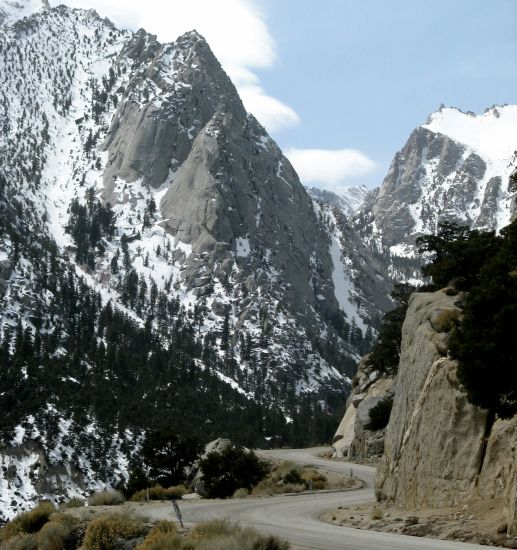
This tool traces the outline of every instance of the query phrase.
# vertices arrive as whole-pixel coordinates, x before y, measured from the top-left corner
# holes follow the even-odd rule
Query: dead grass
[[[32,510],[19,514],[5,525],[0,531],[0,541],[9,540],[17,535],[28,534],[32,534],[37,532],[48,522],[51,515],[55,512],[55,508],[53,504],[49,502],[42,502]]]
[[[139,491],[131,496],[130,500],[136,502],[142,502],[148,500],[172,500],[179,499],[188,492],[185,486],[181,485],[177,486],[172,486],[168,488],[164,488],[160,485],[157,485],[151,488]]]
[[[267,477],[258,484],[252,491],[252,495],[257,496],[269,496],[277,494],[294,493],[298,493],[306,490],[310,488],[313,490],[321,490],[329,488],[328,480],[327,476],[317,469],[310,465],[301,466],[289,461],[277,461],[272,464],[270,472]]]
[[[107,490],[94,493],[88,498],[88,506],[113,506],[123,504],[126,500],[124,496],[121,492],[114,490]]]

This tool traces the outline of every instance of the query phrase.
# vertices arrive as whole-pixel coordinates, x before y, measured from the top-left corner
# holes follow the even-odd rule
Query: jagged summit
[[[28,503],[36,494],[29,470],[40,457],[53,464],[63,456],[81,470],[81,484],[89,490],[102,470],[106,484],[126,475],[127,458],[141,433],[166,412],[181,426],[215,436],[235,431],[246,445],[269,441],[308,440],[304,432],[314,416],[325,420],[343,402],[357,358],[368,349],[383,311],[390,305],[385,298],[390,283],[343,215],[310,198],[289,161],[253,115],[246,112],[237,90],[203,38],[194,30],[165,45],[145,31],[120,30],[94,12],[58,6],[2,29],[0,36],[0,342],[26,342],[40,341],[46,354],[19,384],[27,401],[13,402],[9,393],[0,392],[0,403],[7,427],[0,433],[15,448],[9,460],[18,466],[20,482],[28,490],[18,495],[14,487],[0,484],[0,506],[15,511],[10,502]],[[53,478],[65,480],[55,491],[82,491],[58,465]],[[23,443],[41,433],[35,459]],[[51,362],[58,384],[38,378]],[[85,459],[77,465],[71,451],[79,439]],[[43,387],[44,397],[30,400],[31,388]]]
[[[456,108],[443,106],[429,117],[426,123],[415,129],[402,149],[396,153],[384,182],[378,190],[370,195],[356,217],[355,226],[369,242],[371,247],[383,254],[393,277],[418,282],[420,274],[414,246],[415,238],[422,234],[435,232],[441,221],[454,221],[477,229],[498,231],[507,225],[517,213],[517,190],[511,176],[517,164],[517,105],[504,105],[490,107],[482,114],[463,112]]]
[[[446,107],[431,115],[423,127],[433,132],[444,134],[450,138],[475,150],[480,154],[493,161],[500,160],[510,160],[517,147],[517,141],[514,136],[517,135],[517,106],[513,105],[494,106],[485,110],[483,114],[477,115],[470,112],[465,113],[458,109]]]

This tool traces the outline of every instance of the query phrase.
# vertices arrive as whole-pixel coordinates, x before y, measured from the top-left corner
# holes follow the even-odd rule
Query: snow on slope
[[[0,25],[4,24],[8,25],[23,17],[27,17],[38,11],[44,7],[44,4],[43,0],[0,0]]]
[[[484,158],[503,161],[508,161],[517,149],[517,105],[507,105],[503,106],[495,106],[486,110],[482,115],[476,115],[472,113],[467,113],[455,108],[443,108],[431,115],[428,121],[423,127],[435,132],[442,133],[459,142],[464,144],[473,149]]]
[[[317,200],[330,205],[338,207],[347,217],[352,217],[355,212],[362,206],[369,191],[364,185],[354,187],[347,187],[341,188],[338,192],[312,187],[307,188],[311,196]]]
[[[463,157],[467,162],[470,155],[477,154],[485,164],[486,168],[482,177],[478,179],[473,201],[465,206],[465,212],[449,212],[449,216],[455,216],[466,223],[485,230],[493,229],[500,230],[510,222],[512,197],[507,188],[508,179],[515,167],[517,155],[517,105],[493,106],[480,115],[469,112],[465,113],[455,108],[443,108],[431,115],[427,123],[421,127],[433,132],[443,134],[466,147]],[[425,183],[430,182],[434,183],[435,174],[439,167],[439,159],[434,159],[425,166],[426,174]],[[458,177],[458,170],[449,175],[442,184],[445,190],[453,185]],[[417,208],[414,212],[414,218],[421,230],[426,229],[422,221],[422,212]],[[443,206],[447,213],[446,195]],[[497,178],[501,179],[501,184],[494,183]],[[432,189],[428,189],[429,196],[433,195]]]

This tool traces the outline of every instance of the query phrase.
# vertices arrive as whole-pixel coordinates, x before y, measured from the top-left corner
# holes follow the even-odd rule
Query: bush
[[[1,550],[38,550],[38,543],[35,535],[23,534],[21,535],[17,535],[10,539],[0,544]]]
[[[86,531],[84,541],[84,546],[86,550],[109,550],[113,549],[117,539],[121,539],[126,540],[136,538],[145,533],[145,527],[141,521],[130,516],[118,515],[101,516],[93,519]]]
[[[229,497],[239,488],[245,488],[250,490],[262,480],[267,474],[270,468],[268,464],[260,459],[252,452],[248,452],[240,448],[234,447],[227,447],[221,453],[213,452],[208,454],[207,457],[200,461],[200,468],[203,474],[203,482],[207,490],[208,494],[211,498],[225,498]]]
[[[373,520],[377,520],[382,519],[383,515],[382,509],[376,504],[375,504],[372,509],[371,514],[371,519]]]
[[[240,488],[236,490],[232,496],[232,498],[237,499],[246,498],[250,493],[248,489],[244,488]]]
[[[165,521],[161,521],[151,530],[142,544],[137,546],[135,550],[180,550],[182,546],[182,539],[178,536],[176,527],[173,522]]]
[[[118,505],[124,503],[126,499],[122,493],[118,491],[112,490],[107,490],[99,492],[93,493],[88,499],[88,504],[91,506],[111,506]]]
[[[375,431],[383,429],[388,425],[393,405],[393,397],[386,397],[378,402],[375,406],[370,409],[369,414],[370,422],[364,426],[368,430]]]
[[[432,277],[433,283],[436,289],[446,287],[452,280],[458,290],[468,290],[478,283],[480,270],[487,258],[495,257],[501,246],[501,238],[496,236],[494,232],[482,232],[451,222],[446,222],[439,224],[437,235],[425,235],[415,239],[420,253],[428,253],[432,254],[432,260],[421,269],[425,277]]]
[[[70,532],[63,523],[51,521],[43,526],[37,535],[38,548],[48,550],[64,550],[66,540],[70,533]]]
[[[136,493],[147,488],[151,485],[147,476],[143,469],[139,466],[136,466],[130,471],[127,483],[123,489],[124,494],[129,498]]]
[[[30,534],[38,532],[49,520],[50,515],[56,510],[53,504],[49,502],[42,502],[36,507],[29,511],[21,513],[3,527],[0,531],[0,541],[9,539],[17,535],[26,534]]]
[[[172,500],[179,499],[189,491],[182,485],[170,487],[166,489],[159,485],[157,485],[148,489],[144,489],[133,494],[130,500],[136,502],[146,501],[148,497],[150,500]]]
[[[283,476],[283,480],[284,484],[299,484],[303,482],[303,480],[299,470],[292,468],[287,474]]]
[[[305,483],[305,487],[308,488],[312,487],[313,490],[322,490],[326,488],[328,480],[326,476],[322,473],[312,468],[309,469],[304,467],[302,474],[302,482]]]
[[[281,494],[294,493],[298,493],[302,492],[306,490],[306,484],[303,482],[298,484],[289,483],[283,484],[275,490],[272,494]]]
[[[173,426],[164,426],[154,431],[150,431],[146,434],[141,451],[145,463],[149,468],[151,477],[163,486],[169,486],[181,484],[185,481],[187,471],[197,460],[203,449],[203,446],[197,436],[179,433]]]
[[[67,501],[60,506],[65,509],[84,507],[86,503],[86,502],[83,498],[79,497],[73,497]]]
[[[433,254],[432,262],[424,267],[424,274],[432,276],[434,284],[440,286],[454,278],[458,289],[468,291],[463,301],[463,316],[458,326],[452,330],[449,341],[450,355],[458,361],[458,377],[471,403],[489,411],[489,422],[493,421],[497,415],[503,418],[510,418],[517,413],[517,349],[514,344],[517,321],[517,277],[515,273],[517,262],[517,219],[495,236],[493,232],[483,233],[449,225],[442,225],[437,236],[423,236],[420,242],[422,250]]]
[[[262,535],[252,528],[243,528],[226,520],[213,520],[213,521],[197,525],[187,537],[184,546],[185,550],[289,550],[289,544],[273,536]]]
[[[442,333],[446,333],[451,331],[458,323],[461,312],[458,308],[443,308],[434,315],[431,320],[431,324],[435,331]]]

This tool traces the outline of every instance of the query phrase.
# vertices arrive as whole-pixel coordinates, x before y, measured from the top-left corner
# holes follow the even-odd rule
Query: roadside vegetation
[[[62,513],[49,503],[42,503],[32,510],[19,515],[0,530],[0,550],[119,550],[130,548],[137,550],[289,550],[289,544],[273,536],[263,535],[251,528],[245,528],[226,520],[216,520],[199,524],[191,530],[181,529],[173,522],[164,520],[153,522],[138,517],[126,511],[117,513],[83,514]]]

